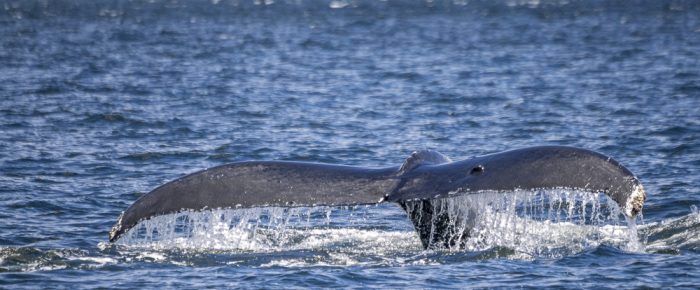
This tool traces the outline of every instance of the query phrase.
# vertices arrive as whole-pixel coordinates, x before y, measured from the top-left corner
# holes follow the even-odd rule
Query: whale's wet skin
[[[0,288],[165,288],[398,287],[439,288],[543,286],[580,288],[693,287],[700,284],[700,222],[698,188],[700,177],[700,6],[696,1],[361,1],[118,1],[0,1]],[[612,157],[637,175],[648,195],[641,214],[629,221],[617,202],[604,193],[563,189],[490,191],[438,198],[429,208],[449,218],[451,248],[425,246],[409,216],[427,208],[420,200],[349,206],[260,207],[188,211],[156,216],[135,225],[113,244],[107,236],[120,213],[158,186],[199,170],[247,160],[283,160],[374,168],[401,165],[414,150],[434,149],[456,160],[538,145],[564,145],[590,149]],[[421,214],[428,242],[435,232],[432,221]]]

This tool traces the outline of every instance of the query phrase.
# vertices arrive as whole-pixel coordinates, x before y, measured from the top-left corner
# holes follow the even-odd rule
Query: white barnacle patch
[[[122,221],[124,214],[123,210],[116,223],[110,231],[109,236],[110,240],[116,237],[117,233],[121,230],[122,226]]]
[[[642,211],[643,205],[646,199],[646,193],[642,185],[640,184],[635,187],[634,190],[627,200],[627,202],[624,209],[625,213],[628,217],[634,217]]]

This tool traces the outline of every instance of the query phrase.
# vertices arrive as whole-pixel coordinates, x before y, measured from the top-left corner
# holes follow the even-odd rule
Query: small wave
[[[119,29],[114,31],[109,38],[110,40],[120,42],[135,42],[144,41],[148,39],[144,34],[144,33],[135,29]]]
[[[65,269],[92,269],[101,267],[110,264],[114,264],[119,261],[113,257],[105,256],[91,256],[87,251],[76,249],[43,249],[31,247],[0,247],[0,272],[22,272],[45,271]]]
[[[157,160],[171,158],[195,158],[206,157],[206,155],[202,153],[198,152],[153,152],[150,151],[146,152],[133,153],[120,157],[120,159],[132,161],[136,161]]]
[[[696,206],[692,205],[690,214],[677,218],[649,224],[640,228],[640,234],[646,242],[646,251],[654,253],[679,254],[684,251],[688,251],[696,253],[700,253],[700,214]]]
[[[114,122],[122,122],[127,121],[126,117],[120,114],[116,113],[105,113],[101,114],[92,114],[87,117],[84,121],[93,122],[99,121]]]
[[[133,126],[139,126],[150,125],[149,123],[144,121],[132,118],[120,113],[93,113],[89,114],[80,121],[87,124],[98,123],[107,123],[116,124],[121,123]]]
[[[54,200],[28,200],[24,201],[20,201],[9,204],[7,208],[14,209],[35,209],[43,211],[64,211],[65,209]]]

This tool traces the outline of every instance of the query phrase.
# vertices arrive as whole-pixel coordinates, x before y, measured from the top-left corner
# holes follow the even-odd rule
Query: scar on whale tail
[[[627,217],[635,217],[642,209],[646,194],[640,181],[626,168],[611,158],[593,151],[566,146],[541,146],[508,151],[454,162],[438,152],[429,150],[414,152],[401,166],[374,168],[287,161],[258,161],[238,162],[211,168],[187,175],[160,186],[136,200],[121,216],[110,232],[109,239],[113,243],[140,221],[157,216],[188,210],[200,210],[222,208],[333,206],[396,202],[407,212],[419,235],[424,247],[436,246],[453,247],[454,235],[460,234],[451,229],[445,216],[434,210],[434,204],[445,198],[491,191],[535,190],[565,188],[604,193],[617,203]]]

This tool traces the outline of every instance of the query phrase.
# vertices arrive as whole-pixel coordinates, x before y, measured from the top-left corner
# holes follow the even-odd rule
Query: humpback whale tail
[[[468,235],[468,230],[457,230],[446,214],[435,209],[444,198],[487,192],[499,192],[519,190],[570,189],[605,193],[620,207],[626,216],[634,217],[641,211],[646,195],[640,181],[628,170],[610,157],[589,150],[560,146],[541,146],[510,151],[453,162],[445,156],[435,151],[421,151],[413,153],[400,167],[370,168],[314,163],[278,161],[261,161],[239,162],[206,169],[171,181],[140,197],[121,215],[109,234],[109,241],[114,242],[140,221],[156,216],[187,210],[201,210],[219,208],[246,208],[261,207],[334,206],[396,202],[406,210],[420,237],[424,247],[438,246],[450,248],[456,245],[456,236]]]

